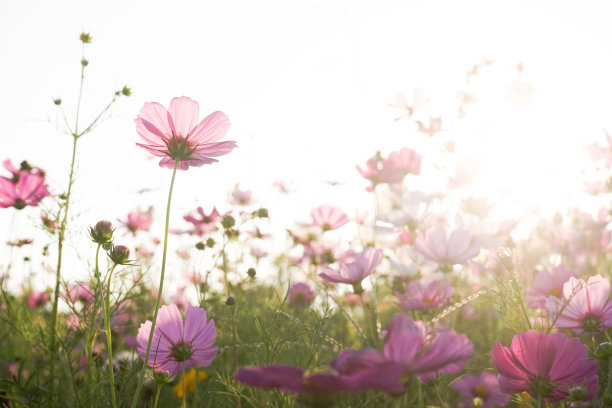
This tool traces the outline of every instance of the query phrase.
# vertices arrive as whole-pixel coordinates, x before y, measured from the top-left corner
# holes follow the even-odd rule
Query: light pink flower
[[[12,178],[0,177],[0,208],[4,208],[13,207],[20,210],[28,206],[37,206],[42,199],[49,195],[42,172],[32,173],[23,170],[19,170],[16,176],[14,173]]]
[[[139,208],[138,208],[127,214],[127,220],[124,221],[120,220],[119,221],[122,225],[125,228],[135,236],[138,231],[149,231],[151,225],[153,220],[152,215],[153,210],[151,206],[147,211],[143,211]]]
[[[598,363],[594,360],[589,360],[587,349],[578,338],[569,338],[563,333],[548,334],[530,330],[514,336],[510,348],[504,346],[499,342],[495,344],[491,353],[493,362],[499,373],[498,377],[501,391],[507,394],[526,392],[534,398],[542,398],[551,402],[564,400],[568,395],[571,388],[582,385],[586,386],[587,395],[584,401],[589,401],[594,396],[598,386]]]
[[[193,224],[193,229],[186,231],[192,235],[196,235],[201,237],[210,233],[214,231],[217,227],[216,222],[220,221],[224,218],[217,210],[214,206],[213,210],[208,215],[203,211],[202,207],[198,207],[197,210],[198,216],[187,215],[183,217],[184,220],[192,224]]]
[[[608,328],[612,327],[612,302],[609,301],[610,287],[610,283],[608,279],[604,278],[600,275],[592,276],[586,281],[572,277],[563,285],[563,294],[565,301],[569,302],[563,310],[555,323],[556,327],[564,329],[572,329],[576,334],[602,332]],[[559,312],[561,300],[556,301],[550,298],[546,301],[552,319],[554,319]]]
[[[403,92],[399,92],[395,94],[393,103],[389,103],[389,106],[401,109],[406,111],[407,117],[411,117],[415,109],[424,105],[428,100],[425,96],[423,90],[417,87],[414,91],[410,101]],[[394,120],[396,121],[402,118],[399,117]]]
[[[160,167],[173,168],[178,160],[178,169],[186,170],[191,166],[197,167],[219,161],[213,158],[224,155],[232,151],[238,145],[233,141],[217,142],[230,130],[230,123],[227,115],[219,111],[213,112],[198,123],[199,113],[199,103],[189,98],[184,96],[171,99],[168,109],[155,102],[145,103],[138,116],[135,120],[137,132],[146,144],[136,143],[152,154],[163,159],[159,162]]]
[[[432,137],[438,132],[442,130],[442,121],[441,116],[437,118],[430,118],[428,127],[424,125],[422,121],[415,121],[418,127],[418,131],[426,134],[431,137]]]
[[[157,369],[167,370],[173,375],[179,374],[182,370],[184,362],[186,369],[197,365],[205,367],[211,364],[217,353],[218,348],[212,346],[216,339],[216,331],[213,319],[207,321],[207,316],[204,309],[189,305],[186,314],[184,324],[179,310],[176,305],[165,305],[160,308],[154,333],[148,365]],[[152,323],[147,321],[139,327],[137,338],[138,343],[137,352],[144,361]]]
[[[480,401],[478,407],[485,408],[494,408],[494,405],[505,406],[508,402],[508,397],[501,392],[499,382],[496,375],[488,371],[484,371],[479,376],[472,374],[468,374],[449,385],[458,391],[464,396],[468,398],[468,407],[472,407],[476,406],[476,401]]]
[[[568,268],[563,265],[559,265],[550,272],[547,270],[542,270],[537,272],[533,279],[531,288],[529,288],[526,301],[528,306],[535,309],[546,309],[546,299],[550,296],[561,298],[564,283],[568,281],[573,275],[573,272]]]
[[[404,178],[407,174],[419,175],[421,170],[421,164],[422,156],[413,150],[405,147],[400,150],[390,153],[388,157],[383,159],[377,156],[370,159],[366,162],[366,170],[357,165],[357,169],[363,177],[371,181],[373,187],[381,183],[393,184],[402,182]],[[367,189],[372,190],[372,187]]]
[[[463,229],[454,229],[448,237],[446,231],[438,226],[434,226],[426,231],[425,237],[421,233],[416,239],[414,247],[420,253],[427,259],[442,264],[451,264],[449,265],[461,264],[466,265],[468,260],[478,255],[481,248],[478,242],[474,240],[469,232]]]
[[[396,304],[404,310],[419,310],[423,311],[440,308],[453,294],[455,289],[449,284],[438,280],[432,280],[429,284],[425,285],[419,281],[411,281],[406,286],[405,296],[398,292],[393,293],[402,302]]]
[[[338,262],[338,270],[335,270],[325,265],[322,267],[325,272],[318,275],[329,283],[343,283],[355,285],[360,283],[363,279],[371,274],[381,262],[383,255],[381,250],[369,247],[360,253],[356,253],[352,251],[346,251]]]
[[[325,204],[320,206],[316,208],[311,211],[311,215],[313,219],[314,224],[321,227],[325,231],[334,230],[344,225],[349,221],[347,215],[341,209],[337,207],[333,207],[329,205]]]
[[[251,204],[252,202],[252,192],[250,191],[246,191],[240,190],[236,187],[232,192],[232,203],[236,205],[241,205],[245,206]]]
[[[307,307],[311,304],[314,297],[314,293],[311,289],[309,285],[305,283],[294,283],[290,288],[288,292],[288,300],[290,304],[296,307],[301,308]]]
[[[391,320],[384,335],[384,355],[388,360],[400,363],[404,366],[405,373],[416,376],[423,381],[428,381],[434,378],[439,373],[458,374],[470,358],[473,350],[473,345],[465,335],[457,333],[449,329],[426,330],[423,322],[413,322],[408,316],[401,314],[396,314]]]

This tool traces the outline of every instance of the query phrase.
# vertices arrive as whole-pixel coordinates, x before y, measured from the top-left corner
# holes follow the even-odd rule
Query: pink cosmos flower
[[[28,206],[37,206],[42,199],[49,195],[42,171],[32,173],[22,170],[16,172],[11,179],[4,177],[0,177],[0,208],[4,208],[13,207],[20,210]]]
[[[334,230],[346,224],[349,220],[346,214],[341,209],[337,207],[333,207],[329,205],[325,204],[320,206],[316,208],[311,211],[311,215],[313,219],[314,224],[321,227],[325,231]]]
[[[29,308],[33,309],[38,307],[43,306],[48,302],[49,298],[47,293],[45,292],[33,291],[28,295],[27,303]]]
[[[542,270],[537,272],[533,279],[531,288],[528,290],[526,302],[528,306],[534,309],[546,309],[546,299],[550,296],[561,298],[564,283],[568,281],[573,275],[573,273],[570,269],[563,265],[559,265],[549,272],[548,270]]]
[[[479,243],[474,240],[469,232],[463,229],[454,229],[448,237],[445,230],[438,226],[434,226],[426,231],[425,237],[421,233],[416,239],[414,247],[420,253],[427,259],[442,264],[450,264],[448,265],[461,264],[466,265],[468,260],[478,255],[481,248]]]
[[[145,103],[138,116],[135,120],[137,132],[146,144],[136,143],[152,154],[162,158],[159,164],[162,167],[173,169],[177,160],[178,162],[177,169],[186,170],[191,166],[197,167],[219,161],[213,157],[223,156],[231,151],[238,145],[233,141],[217,142],[230,130],[230,123],[227,115],[219,111],[213,112],[198,123],[199,111],[199,104],[190,98],[183,96],[172,99],[167,110],[161,104],[154,102]]]
[[[492,352],[492,360],[499,374],[500,389],[503,393],[510,394],[525,392],[535,398],[542,398],[550,402],[561,401],[567,397],[571,388],[582,385],[586,387],[587,395],[584,401],[589,401],[594,396],[598,386],[598,365],[596,361],[588,359],[587,347],[577,338],[569,338],[563,333],[556,333],[552,335],[532,330],[514,335],[510,348],[504,346],[499,342],[494,345]]]
[[[420,175],[422,156],[413,150],[405,147],[398,151],[395,151],[389,154],[388,158],[381,159],[376,156],[370,159],[366,163],[366,169],[357,166],[357,169],[362,176],[372,182],[372,187],[367,189],[370,191],[377,185],[381,183],[393,184],[402,182],[405,176],[409,174]]]
[[[237,188],[232,191],[232,203],[236,205],[241,205],[245,206],[251,204],[252,200],[252,192],[250,191],[246,191],[240,190]]]
[[[139,208],[138,208],[127,214],[127,220],[124,221],[120,220],[119,221],[122,225],[125,228],[134,235],[135,237],[138,231],[149,231],[151,225],[153,220],[152,215],[153,210],[151,206],[147,211],[143,211]]]
[[[411,99],[409,100],[403,92],[399,92],[395,94],[393,103],[389,103],[389,106],[401,109],[406,111],[407,117],[411,117],[415,109],[420,107],[424,105],[429,100],[425,96],[424,92],[421,88],[416,88],[413,92]],[[402,118],[401,116],[397,118],[394,120],[396,121]]]
[[[311,289],[309,285],[305,283],[294,283],[290,288],[288,292],[288,300],[290,304],[298,308],[302,308],[307,307],[311,304],[314,297],[314,293]]]
[[[401,301],[397,305],[405,310],[419,310],[423,311],[440,308],[453,294],[454,288],[450,284],[436,280],[432,280],[429,284],[425,285],[419,281],[411,281],[406,286],[406,296],[396,291],[395,295]]]
[[[217,228],[216,222],[223,220],[223,216],[219,213],[215,207],[213,209],[208,215],[203,211],[202,207],[198,207],[197,212],[199,216],[187,215],[183,217],[184,220],[192,224],[193,224],[193,229],[186,231],[192,235],[196,235],[201,237],[208,234],[212,232]]]
[[[67,298],[66,300],[70,303],[74,303],[78,301],[88,304],[92,302],[94,297],[94,291],[91,287],[89,283],[85,282],[76,285],[69,285],[68,288]]]
[[[383,255],[381,250],[369,247],[358,253],[351,251],[346,251],[338,262],[338,269],[337,271],[325,265],[322,267],[325,272],[318,275],[329,283],[344,283],[354,285],[359,284],[363,279],[371,274],[381,262]]]
[[[441,116],[437,118],[430,118],[428,127],[424,125],[422,121],[415,121],[418,127],[418,131],[426,134],[431,137],[432,137],[438,132],[442,130],[442,121]]]
[[[413,322],[408,316],[401,314],[396,314],[391,320],[384,335],[384,355],[387,360],[399,363],[404,367],[404,373],[416,376],[423,381],[428,381],[434,378],[439,373],[458,374],[470,358],[473,350],[473,345],[464,334],[458,334],[452,330],[443,328],[432,330],[426,330],[423,322]]]
[[[157,369],[167,370],[173,375],[179,374],[182,370],[184,362],[186,369],[197,365],[205,367],[211,364],[217,353],[218,348],[212,346],[216,339],[216,329],[213,319],[207,321],[206,312],[201,308],[189,305],[186,314],[184,324],[179,310],[176,305],[165,305],[160,308],[152,342],[151,353],[149,357],[148,365]],[[144,361],[149,336],[151,329],[151,321],[147,321],[139,327],[137,338],[138,343],[137,352]]]
[[[563,294],[565,301],[569,302],[555,322],[556,327],[564,329],[571,329],[578,334],[599,332],[603,332],[608,328],[612,327],[612,302],[609,301],[610,287],[610,283],[608,279],[598,275],[592,276],[586,281],[572,277],[563,285]],[[547,301],[547,306],[552,320],[554,320],[561,308],[562,301],[550,297]]]
[[[494,405],[505,406],[508,402],[508,396],[501,393],[499,382],[496,375],[488,371],[484,371],[479,376],[472,374],[468,374],[449,385],[458,391],[464,396],[468,398],[468,407],[494,408]]]

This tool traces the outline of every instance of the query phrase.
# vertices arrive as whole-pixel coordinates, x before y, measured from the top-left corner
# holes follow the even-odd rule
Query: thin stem
[[[95,260],[95,276],[98,284],[98,288],[94,294],[94,298],[93,307],[91,315],[91,330],[86,348],[87,366],[87,383],[88,397],[92,399],[93,389],[92,391],[93,365],[92,357],[93,353],[93,344],[94,344],[97,331],[95,325],[96,313],[99,299],[101,298],[102,292],[98,262],[101,244],[97,245]]]
[[[166,264],[167,248],[169,224],[169,219],[172,193],[177,169],[179,161],[175,159],[175,162],[169,191],[167,203],[163,250],[161,272],[159,288],[152,322],[143,366],[140,373],[137,388],[132,401],[131,408],[135,408],[141,391],[145,373],[148,364],[152,342],[155,327],[159,308],[161,303]]]
[[[182,381],[182,407],[185,408],[186,408],[186,381],[185,374],[186,376],[185,365],[185,361],[183,361],[182,364],[182,372],[183,376]],[[197,378],[196,381],[197,383]]]
[[[153,408],[157,408],[158,407],[160,392],[161,392],[162,384],[158,384]]]
[[[84,78],[85,65],[81,62],[81,78],[79,90],[79,94],[78,98],[76,115],[74,131],[74,136],[78,138],[78,128],[80,108],[83,90]],[[84,56],[85,43],[82,43],[82,61],[85,59]]]
[[[114,374],[113,360],[111,331],[110,320],[110,287],[112,274],[117,264],[114,264],[109,273],[108,281],[105,300],[103,303],[103,310],[106,333],[108,353],[109,369],[109,375],[112,403],[113,407],[116,408],[117,407],[115,387]]]

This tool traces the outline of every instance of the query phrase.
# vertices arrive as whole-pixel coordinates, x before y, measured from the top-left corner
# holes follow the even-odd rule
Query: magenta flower
[[[398,151],[395,151],[389,154],[388,158],[381,159],[376,156],[370,159],[366,163],[366,169],[357,166],[357,169],[364,178],[369,179],[374,187],[381,183],[393,184],[402,182],[404,178],[407,174],[420,175],[422,156],[413,150],[405,147]]]
[[[216,328],[213,320],[208,320],[204,309],[189,305],[186,314],[184,324],[179,310],[176,305],[165,305],[160,308],[152,342],[151,353],[147,364],[156,369],[166,370],[173,375],[180,373],[184,364],[186,369],[197,365],[205,367],[211,364],[217,353],[218,348],[212,346],[216,339]],[[151,328],[151,321],[147,321],[139,327],[137,338],[138,343],[137,352],[144,361]]]
[[[329,205],[321,205],[311,211],[311,215],[313,219],[314,224],[321,227],[325,231],[334,230],[344,225],[349,221],[347,215],[341,209],[337,207],[333,207]]]
[[[27,303],[29,308],[33,309],[39,307],[43,306],[48,302],[49,298],[47,293],[45,292],[33,291],[28,295]]]
[[[448,237],[445,230],[438,226],[434,226],[426,231],[425,237],[421,233],[417,238],[414,245],[415,249],[429,260],[442,264],[452,265],[459,264],[466,265],[468,260],[479,255],[481,247],[478,242],[474,240],[469,232],[463,229],[454,229]]]
[[[563,285],[563,293],[565,301],[569,302],[565,308],[561,311],[561,315],[556,320],[555,325],[560,328],[565,329],[570,329],[579,335],[585,333],[603,332],[608,328],[612,327],[612,302],[609,301],[610,287],[610,283],[608,279],[604,278],[600,275],[590,276],[586,282],[583,280],[572,277]],[[547,304],[551,318],[554,320],[561,308],[562,301],[549,298]]]
[[[548,334],[531,330],[514,335],[510,349],[497,342],[492,351],[492,361],[499,373],[498,377],[501,391],[507,394],[526,392],[533,397],[545,399],[551,402],[564,400],[569,394],[570,389],[577,386],[586,386],[587,395],[584,401],[589,401],[597,391],[598,383],[598,365],[596,361],[588,359],[587,349],[578,338],[569,338],[563,333]]]
[[[389,323],[384,338],[384,355],[387,360],[399,363],[404,367],[404,373],[416,376],[423,381],[428,381],[434,378],[439,373],[458,374],[470,358],[473,350],[473,345],[464,334],[459,334],[449,329],[424,330],[416,325],[425,326],[420,322],[413,322],[408,316],[401,314],[396,314]]]
[[[436,280],[432,280],[429,284],[425,285],[419,281],[411,281],[406,286],[405,296],[398,292],[393,293],[401,301],[397,305],[405,310],[419,310],[423,311],[440,308],[454,293],[454,289],[450,284]]]
[[[20,210],[28,206],[37,206],[42,199],[49,195],[44,178],[44,172],[38,169],[29,168],[30,171],[21,169],[16,171],[8,159],[3,164],[12,174],[12,178],[0,177],[0,208],[4,208],[13,207]]]
[[[349,251],[343,255],[342,259],[338,261],[338,269],[337,271],[323,264],[324,273],[318,275],[329,283],[344,283],[354,285],[360,284],[363,279],[371,274],[381,262],[383,255],[381,250],[369,247],[358,253]]]
[[[561,298],[564,283],[568,281],[573,275],[573,272],[568,268],[563,265],[559,265],[550,272],[547,270],[542,270],[536,273],[533,279],[531,288],[528,290],[527,297],[527,305],[534,309],[546,309],[546,299],[550,296]]]
[[[494,405],[505,406],[508,402],[508,397],[501,392],[499,382],[496,375],[488,371],[484,371],[479,376],[472,374],[465,375],[458,380],[449,385],[458,391],[464,396],[468,398],[468,407],[494,408]]]
[[[217,227],[215,222],[221,221],[224,217],[214,208],[207,216],[201,207],[198,207],[197,210],[198,215],[195,216],[191,215],[187,215],[183,217],[184,220],[192,224],[193,224],[193,228],[186,232],[192,235],[196,235],[201,237],[210,233],[214,231]]]
[[[305,283],[294,283],[290,288],[288,292],[288,300],[290,304],[296,307],[301,308],[307,307],[311,304],[314,297],[314,293],[311,289],[309,285]]]
[[[146,144],[136,143],[155,156],[162,157],[159,166],[173,169],[177,160],[178,162],[177,169],[186,170],[191,166],[197,167],[219,161],[213,158],[224,155],[232,151],[238,145],[233,141],[217,142],[230,130],[230,123],[227,115],[219,111],[213,112],[198,123],[199,111],[199,103],[185,96],[172,99],[167,110],[160,104],[155,102],[145,103],[138,116],[135,120],[137,132]]]
[[[151,225],[153,220],[152,215],[153,208],[149,206],[149,208],[146,212],[138,208],[127,214],[127,220],[124,221],[120,220],[119,221],[125,229],[126,227],[135,237],[138,231],[149,231]]]

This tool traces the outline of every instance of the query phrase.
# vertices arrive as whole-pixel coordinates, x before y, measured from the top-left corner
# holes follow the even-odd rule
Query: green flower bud
[[[226,229],[228,229],[232,228],[235,224],[235,220],[232,216],[228,215],[226,215],[222,218],[224,219],[221,221],[222,226]]]
[[[79,38],[82,43],[86,44],[91,43],[92,39],[89,33],[81,33]]]
[[[129,263],[129,258],[130,252],[129,248],[122,245],[116,245],[110,250],[108,254],[110,258],[115,264],[120,265],[124,265]]]
[[[253,278],[256,276],[256,272],[255,268],[252,268],[252,267],[247,270],[248,277],[249,276]]]
[[[56,105],[61,105],[62,101],[61,98],[55,98],[57,99],[53,99],[53,103]]]
[[[112,224],[108,221],[99,221],[94,227],[90,227],[89,230],[90,237],[92,241],[101,245],[104,245],[112,242],[112,238],[114,230]]]
[[[121,93],[125,96],[131,96],[132,92],[130,87],[129,89],[127,86],[124,86],[121,91]]]
[[[84,67],[88,65],[89,61],[88,63],[88,60],[84,59],[81,60],[81,65]]]
[[[206,243],[202,241],[199,242],[195,244],[195,248],[199,250],[204,250],[206,247]]]
[[[234,297],[230,296],[228,296],[225,301],[226,305],[231,306],[235,305],[236,302]]]
[[[214,239],[210,238],[209,237],[206,241],[206,246],[210,248],[212,248],[214,247],[216,243]]]

